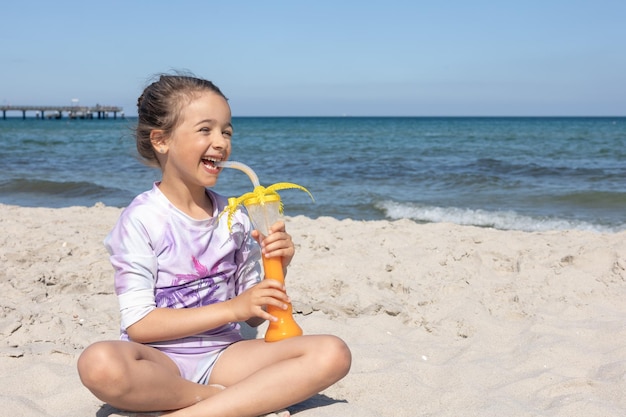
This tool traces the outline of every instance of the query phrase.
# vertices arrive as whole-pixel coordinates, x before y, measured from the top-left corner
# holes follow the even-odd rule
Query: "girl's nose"
[[[224,137],[222,133],[220,132],[216,133],[212,139],[212,141],[211,146],[215,149],[222,150],[226,148],[228,144],[228,139]]]

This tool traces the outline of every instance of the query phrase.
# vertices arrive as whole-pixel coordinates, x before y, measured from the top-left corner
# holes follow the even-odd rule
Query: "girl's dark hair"
[[[137,102],[138,114],[138,121],[135,133],[137,150],[142,159],[149,165],[158,167],[159,163],[150,138],[151,131],[156,129],[163,130],[165,138],[169,136],[178,125],[181,112],[184,107],[201,93],[209,91],[217,94],[227,99],[217,86],[210,81],[198,78],[190,74],[162,74],[156,76],[157,80],[146,87]]]

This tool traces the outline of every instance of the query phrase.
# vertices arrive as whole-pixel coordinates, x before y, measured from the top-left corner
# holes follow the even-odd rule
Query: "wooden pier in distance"
[[[118,106],[105,106],[101,105],[91,106],[38,106],[0,105],[3,120],[6,120],[6,114],[10,111],[18,111],[22,112],[22,119],[26,119],[26,112],[35,112],[35,117],[43,119],[59,119],[63,118],[64,114],[71,119],[108,119],[112,113],[112,119],[117,119],[118,113],[122,118],[124,117],[123,108]]]

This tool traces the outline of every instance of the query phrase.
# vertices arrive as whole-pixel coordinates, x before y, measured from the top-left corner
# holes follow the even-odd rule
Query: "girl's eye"
[[[232,138],[233,134],[233,132],[229,131],[225,131],[224,130],[223,135],[228,138]]]
[[[206,133],[210,132],[210,128],[206,127],[201,127],[199,131],[205,133]]]

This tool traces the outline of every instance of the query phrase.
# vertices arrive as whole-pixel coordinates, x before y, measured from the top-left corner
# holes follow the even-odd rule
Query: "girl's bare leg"
[[[109,341],[92,344],[82,353],[78,361],[78,371],[83,384],[99,399],[119,409],[131,411],[153,411],[178,409],[190,406],[220,391],[220,388],[193,383],[181,377],[177,366],[163,353],[153,348],[132,342],[120,341]]]
[[[199,402],[192,406],[173,412],[171,416],[204,416],[237,417],[256,416],[277,410],[302,401],[321,391],[341,379],[348,373],[351,363],[351,354],[344,342],[333,336],[297,336],[279,342],[267,343],[262,340],[247,340],[233,344],[222,353],[211,374],[210,383],[224,385],[226,389]]]

